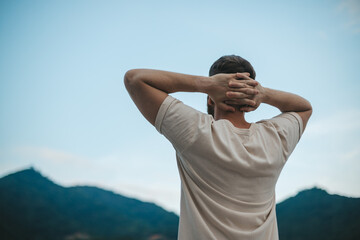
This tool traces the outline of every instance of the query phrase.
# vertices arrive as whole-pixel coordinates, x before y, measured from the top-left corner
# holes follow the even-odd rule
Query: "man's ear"
[[[207,104],[211,106],[214,106],[214,102],[208,95],[207,97]]]

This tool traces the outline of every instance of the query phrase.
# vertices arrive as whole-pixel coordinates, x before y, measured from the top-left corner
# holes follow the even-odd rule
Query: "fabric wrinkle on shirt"
[[[224,119],[215,121],[212,116],[198,111],[186,105],[169,95],[162,104],[158,112],[155,123],[155,128],[170,141],[176,151],[176,156],[181,182],[181,203],[178,239],[182,240],[215,239],[231,239],[274,240],[278,239],[278,232],[275,209],[276,205],[275,192],[275,186],[281,170],[300,139],[303,129],[301,117],[296,113],[284,113],[270,119],[252,123],[249,129],[236,128],[230,121]]]

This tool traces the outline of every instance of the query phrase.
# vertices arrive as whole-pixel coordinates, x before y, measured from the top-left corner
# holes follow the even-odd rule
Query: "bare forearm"
[[[126,88],[135,104],[143,115],[154,126],[157,113],[162,103],[169,93],[177,92],[181,91],[192,92],[198,91],[203,93],[204,79],[205,78],[201,77],[157,70],[142,69],[129,70],[125,75],[124,80]]]
[[[125,84],[131,88],[131,85],[146,84],[163,92],[167,94],[177,92],[205,92],[206,85],[207,81],[207,77],[191,75],[184,74],[164,71],[159,70],[143,69],[135,69],[127,72],[125,78]]]
[[[295,94],[267,88],[263,88],[261,95],[261,102],[266,103],[273,106],[277,108],[282,112],[297,112],[301,118],[303,122],[303,128],[304,130],[309,119],[312,114],[312,107],[309,101]]]
[[[264,92],[262,98],[262,102],[273,106],[277,108],[282,112],[291,112],[289,111],[298,112],[302,112],[307,111],[312,109],[312,107],[310,103],[305,99],[295,94],[287,92],[272,89],[268,88],[264,88]]]
[[[258,94],[254,88],[257,84],[257,82],[249,78],[248,73],[224,74],[219,74],[209,77],[190,75],[159,70],[143,69],[135,69],[129,71],[125,74],[124,81],[126,87],[131,97],[138,108],[144,116],[150,123],[154,124],[157,113],[160,106],[169,93],[180,92],[199,92],[208,94],[215,104],[218,104],[218,107],[225,111],[235,111],[235,108],[224,103],[230,98],[225,93],[229,91],[237,91],[237,98],[240,104],[255,104],[254,100],[248,99],[250,95]],[[238,88],[229,88],[229,82],[244,78],[244,79]]]

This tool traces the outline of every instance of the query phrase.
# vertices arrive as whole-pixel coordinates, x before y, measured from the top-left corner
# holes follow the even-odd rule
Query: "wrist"
[[[196,91],[199,92],[207,94],[209,94],[212,85],[212,81],[211,77],[199,76],[197,76],[195,80]]]
[[[270,99],[270,97],[271,89],[263,87],[262,88],[260,92],[260,100],[263,104],[264,103],[268,104]]]

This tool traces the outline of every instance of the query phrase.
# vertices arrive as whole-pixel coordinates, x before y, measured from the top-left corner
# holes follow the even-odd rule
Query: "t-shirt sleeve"
[[[275,117],[270,120],[274,125],[277,130],[277,131],[282,143],[283,152],[285,159],[287,159],[293,151],[295,148],[300,139],[303,132],[303,123],[301,117],[295,112],[286,112],[288,113],[283,113]]]
[[[198,134],[201,125],[207,124],[211,121],[210,116],[194,109],[169,95],[164,101],[160,107],[155,121],[155,125],[156,129],[168,139],[172,144],[177,151],[181,152],[185,150],[190,144],[194,142]]]

